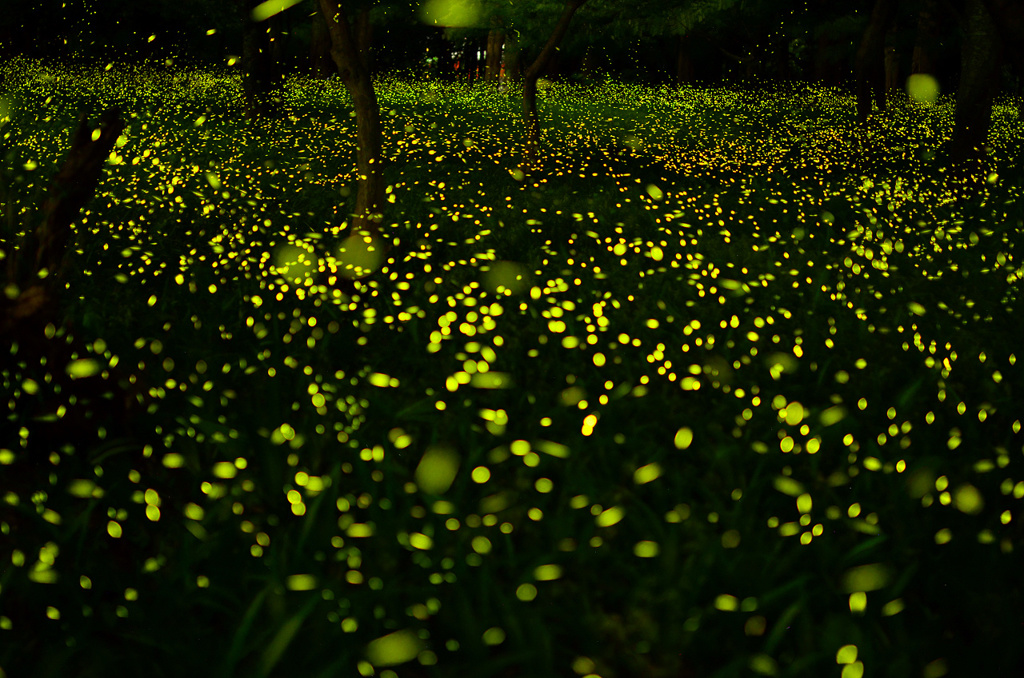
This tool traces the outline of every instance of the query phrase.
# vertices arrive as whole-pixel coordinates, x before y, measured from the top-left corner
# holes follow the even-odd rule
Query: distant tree
[[[503,22],[500,16],[492,15],[490,21],[490,29],[487,37],[485,81],[496,86],[499,82],[502,59],[502,52],[505,40],[505,34]]]
[[[886,104],[885,79],[885,38],[895,19],[895,0],[875,0],[869,21],[861,40],[856,56],[855,73],[858,120],[862,123],[866,123],[872,111],[872,102],[877,103],[879,110],[884,112]]]
[[[941,37],[938,10],[936,0],[921,0],[917,18],[917,28],[911,64],[911,74],[929,74],[933,75],[937,72],[936,53]]]
[[[524,157],[528,166],[536,161],[539,148],[540,128],[536,102],[537,92],[537,83],[542,71],[555,52],[569,27],[574,15],[588,0],[567,0],[560,16],[543,48],[523,74],[523,114],[525,126],[525,134]]]
[[[284,75],[281,42],[283,20],[279,13],[269,16],[262,14],[259,8],[262,0],[236,0],[240,19],[243,25],[243,43],[242,60],[245,115],[248,120],[275,118],[282,114],[283,95],[282,91]]]
[[[331,39],[326,20],[318,6],[316,10],[310,17],[311,25],[311,39],[310,52],[312,76],[316,79],[327,79],[338,72],[331,57]]]
[[[985,148],[991,123],[991,111],[994,98],[998,91],[1003,55],[1003,44],[993,16],[982,0],[967,0],[965,10],[960,83],[957,91],[955,121],[950,150],[950,159],[954,166],[961,167],[969,160],[984,158],[986,154]],[[1000,3],[1001,8],[1007,5]]]

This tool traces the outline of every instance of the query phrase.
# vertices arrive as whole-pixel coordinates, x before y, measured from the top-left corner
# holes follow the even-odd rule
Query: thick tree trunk
[[[872,111],[872,94],[878,104],[881,111],[885,111],[885,36],[894,15],[892,0],[875,0],[872,14],[856,55],[855,70],[858,120],[862,123],[866,123]]]
[[[323,16],[322,12],[317,11],[312,17],[311,36],[311,65],[313,77],[317,79],[327,79],[333,74],[337,73],[337,69],[333,64],[330,53],[331,47],[330,35],[326,21]]]
[[[361,66],[371,78],[375,68],[375,64],[372,52],[372,39],[373,33],[368,10],[363,10],[356,15],[355,30],[355,36],[357,53],[359,57]]]
[[[962,49],[961,77],[957,94],[955,121],[951,147],[951,161],[956,166],[961,166],[967,161],[984,157],[988,133],[990,128],[992,103],[998,90],[1001,67],[1001,51],[995,23],[981,0],[967,0],[966,11],[966,33]]]
[[[922,0],[918,16],[917,31],[911,65],[911,74],[935,74],[936,70],[935,51],[939,44],[939,27],[937,19],[937,11],[934,0]]]
[[[336,0],[319,0],[319,4],[329,29],[332,43],[331,55],[339,74],[352,98],[356,115],[357,133],[357,166],[359,175],[356,208],[352,225],[353,232],[363,232],[378,237],[385,195],[384,170],[379,106],[369,71],[366,66],[369,61],[358,49],[356,36],[345,14]],[[360,16],[356,21],[356,27],[368,19]],[[360,14],[366,14],[369,10],[363,9]]]
[[[485,81],[496,86],[500,79],[500,75],[502,59],[502,48],[504,41],[504,33],[500,26],[495,26],[489,31],[487,40]]]
[[[525,128],[525,137],[524,152],[526,165],[530,166],[536,162],[539,150],[540,128],[536,104],[537,80],[556,51],[567,30],[576,11],[585,4],[587,0],[568,0],[564,6],[563,12],[547,42],[539,54],[523,75],[523,113]]]

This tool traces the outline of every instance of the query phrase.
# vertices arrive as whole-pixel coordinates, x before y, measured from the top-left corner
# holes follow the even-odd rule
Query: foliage
[[[544,170],[518,172],[519,102],[485,87],[379,81],[385,125],[392,258],[352,293],[343,289],[345,216],[354,204],[354,122],[346,92],[337,82],[288,81],[285,118],[256,131],[236,118],[241,82],[224,74],[190,73],[148,88],[146,72],[52,71],[18,60],[3,65],[19,86],[7,102],[2,169],[20,223],[31,218],[32,192],[57,165],[84,92],[133,116],[95,200],[79,222],[75,270],[67,282],[67,327],[86,347],[73,369],[120,370],[136,375],[151,408],[122,431],[83,447],[75,436],[108,425],[87,417],[53,428],[58,406],[81,412],[46,376],[67,366],[0,362],[7,403],[0,454],[5,473],[0,505],[0,666],[11,675],[111,674],[196,675],[597,676],[1013,675],[1019,673],[1021,448],[1019,335],[1020,180],[1008,160],[1022,131],[1014,110],[996,109],[992,162],[964,181],[941,169],[952,120],[948,96],[929,109],[897,104],[875,129],[858,130],[848,95],[812,87],[784,92],[637,88],[612,81],[599,88],[553,87],[542,101]]]

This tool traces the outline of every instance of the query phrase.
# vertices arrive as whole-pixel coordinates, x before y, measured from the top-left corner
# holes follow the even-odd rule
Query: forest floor
[[[10,675],[105,675],[129,665],[151,675],[562,677],[1018,675],[1024,669],[1021,519],[1024,466],[1020,403],[1021,122],[1011,106],[994,108],[991,156],[967,177],[944,171],[953,104],[896,104],[868,130],[857,128],[849,95],[821,88],[759,93],[607,84],[581,98],[567,85],[543,97],[543,167],[527,173],[519,167],[520,105],[512,93],[418,82],[380,81],[389,195],[383,233],[395,245],[384,261],[345,232],[354,197],[354,119],[341,83],[290,81],[281,119],[257,126],[238,119],[239,78],[207,73],[160,75],[137,71],[50,70],[22,60],[4,66],[16,88],[0,100],[0,173],[13,201],[3,225],[5,246],[32,223],[41,190],[63,159],[79,108],[118,106],[127,125],[76,231],[64,297],[65,325],[46,336],[83,345],[72,365],[2,363],[9,413],[0,427],[0,463],[36,484],[0,485],[0,667]],[[109,373],[129,374],[145,407],[118,430],[53,385],[54,372]],[[339,285],[356,264],[375,271],[352,288]]]

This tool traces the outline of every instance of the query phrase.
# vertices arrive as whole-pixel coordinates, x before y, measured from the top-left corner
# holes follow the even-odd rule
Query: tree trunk
[[[995,29],[1002,46],[1002,56],[1007,60],[1018,79],[1018,89],[1024,82],[1024,50],[1018,49],[1012,49],[1008,46],[1024,44],[1024,13],[1021,6],[1021,0],[981,0],[995,22]],[[1020,103],[1022,118],[1024,118],[1024,99]]]
[[[282,88],[288,67],[288,42],[290,35],[290,15],[286,12],[280,12],[267,19],[267,32],[272,63],[274,64],[274,88]]]
[[[485,81],[496,86],[499,83],[502,59],[502,48],[504,41],[504,33],[502,29],[495,18],[492,22],[492,27],[488,34],[486,54],[486,64]]]
[[[911,74],[929,74],[934,75],[936,71],[935,51],[938,46],[940,37],[935,4],[935,0],[923,0],[918,15],[917,31],[911,66]]]
[[[680,85],[693,83],[695,79],[695,70],[691,52],[691,48],[690,37],[681,34],[678,38],[676,54],[676,82]]]
[[[366,66],[369,62],[358,48],[356,36],[344,12],[336,0],[318,0],[330,33],[332,46],[331,55],[339,75],[351,96],[356,114],[357,134],[357,166],[359,175],[356,208],[352,225],[353,232],[363,232],[378,237],[385,195],[384,170],[379,106],[369,71]],[[356,21],[356,27],[368,22],[368,16],[360,16]],[[368,9],[362,9],[360,15],[368,15]],[[364,52],[369,45],[363,44]]]
[[[360,64],[367,74],[371,77],[375,69],[375,64],[372,52],[372,26],[369,19],[369,10],[364,9],[356,15],[355,32],[356,49],[360,60]]]
[[[449,83],[455,79],[454,60],[452,56],[453,47],[450,41],[444,36],[439,42],[440,44],[438,55],[437,67],[438,79]]]
[[[259,3],[252,0],[242,0],[239,4],[243,12],[243,51],[242,60],[244,75],[243,83],[246,118],[250,120],[273,118],[280,114],[282,98],[279,91],[280,79],[279,65],[274,61],[270,38],[271,24],[253,21],[251,15],[252,9]]]
[[[1024,121],[1024,92],[1019,91],[1024,80],[1024,52],[1020,49],[1009,49],[1010,45],[1024,45],[1024,11],[1021,11],[1021,0],[982,0],[995,22],[996,31],[1001,41],[1003,56],[1009,61],[1016,73],[1018,80],[1018,118]]]
[[[828,86],[836,86],[840,84],[841,76],[839,63],[831,56],[832,49],[836,42],[827,32],[822,31],[818,36],[816,44],[814,62],[814,80]]]
[[[957,94],[955,121],[951,147],[951,160],[954,166],[962,166],[969,160],[985,158],[985,147],[991,122],[991,112],[993,100],[998,90],[1001,67],[1001,52],[995,23],[981,0],[966,0],[966,33],[962,49],[961,77]]]
[[[312,16],[311,37],[311,64],[313,77],[317,79],[328,79],[332,74],[337,73],[337,69],[333,64],[330,53],[331,43],[330,35],[326,21],[322,13],[318,11]]]
[[[552,57],[568,29],[574,14],[588,0],[567,0],[562,13],[551,35],[539,54],[523,75],[523,114],[525,126],[525,137],[524,154],[527,167],[536,163],[539,150],[540,128],[536,105],[537,80]]]
[[[885,89],[884,85],[885,71],[885,36],[894,15],[892,4],[892,0],[875,0],[872,14],[856,55],[855,70],[858,120],[862,123],[866,123],[872,111],[872,94],[879,105],[880,110],[885,111]]]
[[[899,55],[894,46],[886,45],[884,55],[885,81],[885,89],[887,94],[891,94],[895,91],[900,90]],[[890,31],[891,36],[895,31]]]
[[[72,361],[92,355],[86,334],[70,326],[61,308],[66,290],[64,275],[74,237],[72,225],[93,195],[124,125],[116,108],[109,109],[90,125],[85,112],[80,113],[67,156],[50,183],[40,212],[30,215],[41,219],[26,230],[17,244],[9,241],[0,245],[7,276],[0,284],[6,293],[0,296],[0,369],[6,373],[17,364],[12,376],[49,384],[36,398],[11,399],[9,415],[12,421],[32,421],[31,439],[25,434],[10,460],[4,460],[3,483],[5,489],[26,496],[46,482],[46,464],[40,464],[39,458],[70,443],[78,457],[97,451],[96,445],[132,436],[131,421],[152,403],[140,375],[121,372],[122,367],[107,367],[92,376],[70,374],[66,368]],[[17,544],[19,515],[11,510],[0,510],[0,519],[5,525],[5,547]],[[16,609],[18,597],[4,599],[7,609]],[[29,523],[25,521],[20,533],[26,537]],[[0,198],[13,199],[0,189]]]
[[[41,211],[41,223],[29,230],[17,248],[0,248],[7,265],[6,285],[8,293],[0,296],[0,341],[6,342],[27,327],[42,329],[47,322],[56,322],[60,293],[64,287],[63,278],[67,245],[74,235],[71,225],[94,192],[110,153],[125,126],[116,107],[101,114],[98,130],[89,124],[85,112],[80,113],[76,130],[72,135],[71,148],[63,165],[52,181]]]
[[[556,50],[548,61],[546,68],[544,68],[541,75],[549,79],[556,79],[560,77],[561,73],[561,56],[560,52]]]
[[[463,42],[463,47],[460,59],[460,76],[465,79],[468,84],[472,84],[475,80],[476,74],[476,70],[479,64],[478,55],[479,46],[474,38],[466,38]]]
[[[521,50],[519,44],[513,33],[506,34],[506,44],[503,57],[504,56],[505,76],[508,81],[514,82],[518,82],[522,79],[521,58]]]

